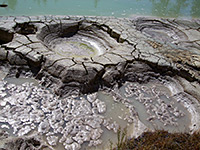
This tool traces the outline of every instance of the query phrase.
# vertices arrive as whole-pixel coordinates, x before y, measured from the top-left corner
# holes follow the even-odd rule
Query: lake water
[[[14,16],[23,15],[79,15],[100,16],[113,16],[118,17],[145,16],[171,17],[188,18],[200,18],[200,0],[0,0],[0,4],[7,4],[9,7],[0,7],[0,15],[10,15]]]

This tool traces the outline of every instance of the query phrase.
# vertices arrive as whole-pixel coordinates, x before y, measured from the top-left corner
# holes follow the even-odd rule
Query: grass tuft
[[[120,126],[117,132],[117,143],[115,148],[112,148],[113,144],[114,143],[110,142],[110,150],[122,150],[126,147],[127,139],[127,128],[125,128],[122,130]]]
[[[118,141],[115,148],[112,148],[112,150],[200,150],[200,133],[196,132],[192,134],[184,133],[170,133],[166,131],[162,131],[148,132],[143,133],[142,135],[137,138],[127,139],[127,136],[124,134],[127,134],[127,132],[121,131],[121,128],[118,134],[117,133],[118,139]]]

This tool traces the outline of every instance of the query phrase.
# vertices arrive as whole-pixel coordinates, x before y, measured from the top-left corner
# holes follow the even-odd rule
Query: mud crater
[[[186,34],[176,27],[174,26],[158,20],[142,19],[138,20],[137,20],[135,24],[136,25],[136,29],[144,33],[155,40],[159,42],[170,44],[174,44],[179,42],[188,40],[188,38]]]
[[[37,38],[41,40],[45,46],[46,46],[57,54],[64,57],[92,57],[101,55],[113,48],[113,44],[114,45],[118,43],[113,39],[105,32],[101,30],[96,26],[91,24],[89,24],[82,22],[74,22],[70,23],[50,24],[42,28],[41,30],[37,36]]]

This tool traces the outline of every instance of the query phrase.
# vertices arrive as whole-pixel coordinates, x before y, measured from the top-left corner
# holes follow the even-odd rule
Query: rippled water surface
[[[192,18],[200,16],[200,0],[0,0],[0,4],[7,4],[7,7],[0,7],[0,15],[15,15],[13,16],[20,15],[82,15],[103,16],[128,17],[138,15],[156,16],[163,17],[187,17]]]

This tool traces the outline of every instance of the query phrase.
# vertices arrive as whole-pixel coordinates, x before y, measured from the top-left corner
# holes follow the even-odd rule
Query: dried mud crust
[[[199,36],[199,20],[186,20],[170,19],[148,18],[143,17],[131,18],[91,17],[75,16],[35,16],[31,17],[1,17],[0,31],[2,32],[1,36],[0,59],[14,65],[28,65],[37,75],[38,79],[48,80],[48,84],[56,83],[57,89],[57,93],[63,95],[63,91],[67,91],[74,88],[79,88],[83,93],[93,90],[98,90],[100,81],[108,85],[113,85],[117,78],[123,77],[123,72],[128,64],[130,64],[136,60],[149,64],[153,70],[160,72],[172,70],[191,81],[199,81],[199,69],[200,65],[199,58],[200,41]]]

